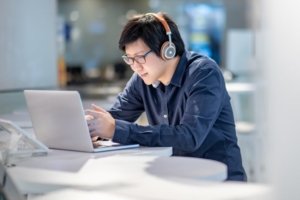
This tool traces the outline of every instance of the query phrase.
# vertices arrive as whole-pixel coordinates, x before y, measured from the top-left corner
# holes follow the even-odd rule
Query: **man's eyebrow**
[[[131,56],[138,56],[136,55],[141,56],[142,53],[143,55],[146,51],[147,50],[142,50],[135,53],[136,54],[131,54]],[[128,55],[125,51],[125,55],[128,56],[129,54]],[[129,57],[130,57],[130,56],[129,55]]]

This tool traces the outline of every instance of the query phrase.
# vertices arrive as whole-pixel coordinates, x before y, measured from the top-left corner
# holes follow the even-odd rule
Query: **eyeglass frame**
[[[135,61],[140,64],[145,64],[146,62],[146,58],[148,54],[152,52],[151,48],[150,50],[145,53],[142,55],[137,55],[133,57],[128,57],[126,54],[122,56],[123,59],[125,63],[129,65],[133,65]],[[143,57],[143,62],[141,62],[135,59],[137,58],[142,59]],[[131,63],[127,62],[126,60],[131,61],[133,62]]]

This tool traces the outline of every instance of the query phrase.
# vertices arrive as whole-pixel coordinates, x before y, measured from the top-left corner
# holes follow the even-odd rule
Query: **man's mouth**
[[[147,76],[149,74],[147,73],[143,73],[145,74],[141,74],[139,75],[143,78]]]

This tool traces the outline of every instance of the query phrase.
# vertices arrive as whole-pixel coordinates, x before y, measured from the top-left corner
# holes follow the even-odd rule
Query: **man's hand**
[[[86,110],[86,117],[89,129],[92,139],[93,140],[97,140],[95,139],[99,137],[105,139],[112,139],[114,135],[115,129],[115,120],[111,115],[111,114],[102,108],[92,104],[92,109],[88,110]]]

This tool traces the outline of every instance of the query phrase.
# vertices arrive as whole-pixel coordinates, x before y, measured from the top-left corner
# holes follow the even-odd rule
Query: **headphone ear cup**
[[[168,60],[174,58],[176,54],[176,48],[174,44],[169,42],[169,41],[165,42],[164,42],[161,48],[161,56],[164,60]]]

